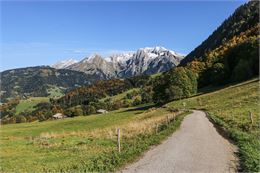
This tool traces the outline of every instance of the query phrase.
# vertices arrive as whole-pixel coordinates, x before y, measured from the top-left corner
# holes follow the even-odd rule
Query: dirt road
[[[127,173],[139,172],[142,173],[173,173],[192,172],[201,173],[205,172],[210,173],[235,172],[235,163],[236,163],[234,154],[235,148],[230,144],[228,140],[224,139],[216,130],[211,122],[209,121],[204,112],[200,111],[194,111],[193,113],[185,117],[179,130],[177,131],[170,137],[160,145],[155,147],[147,152],[140,160],[133,164],[126,167],[122,172]]]

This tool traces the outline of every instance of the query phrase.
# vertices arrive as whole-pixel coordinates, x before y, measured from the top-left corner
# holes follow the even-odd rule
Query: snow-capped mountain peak
[[[126,52],[128,53],[114,54],[109,57],[111,62],[113,62],[124,63],[128,60],[133,56],[133,52]]]
[[[57,69],[61,69],[66,68],[71,65],[77,63],[78,61],[73,59],[69,59],[67,60],[63,60],[56,63],[50,66]]]
[[[116,77],[128,77],[140,75],[148,75],[169,70],[174,67],[178,65],[183,58],[183,56],[173,51],[161,46],[154,47],[147,47],[138,49],[136,52],[130,52],[115,54],[105,57],[101,57],[103,56],[97,54],[93,54],[77,63],[75,63],[66,67],[68,69],[85,72],[90,75],[93,75],[97,77],[97,79],[108,79]]]

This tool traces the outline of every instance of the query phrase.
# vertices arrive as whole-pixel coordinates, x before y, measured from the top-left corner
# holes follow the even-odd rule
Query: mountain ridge
[[[58,69],[68,68],[67,67],[78,62],[77,60],[71,58],[71,59],[66,60],[62,60],[57,62],[54,64],[50,65],[50,67]]]
[[[13,98],[18,96],[21,97],[35,96],[40,97],[38,96],[46,97],[51,93],[47,92],[52,88],[58,88],[64,92],[68,91],[76,87],[87,85],[92,83],[95,79],[90,75],[88,75],[82,72],[74,71],[67,69],[58,69],[52,68],[48,66],[35,66],[33,67],[29,67],[7,70],[0,73],[1,79],[0,83],[1,87],[0,97],[1,95],[1,102],[5,102],[9,98]]]
[[[222,23],[219,27],[212,32],[212,34],[193,50],[181,61],[180,65],[183,66],[187,65],[187,64],[195,59],[201,59],[209,52],[215,49],[221,45],[226,43],[227,42],[235,36],[239,36],[242,32],[246,32],[249,29],[253,27],[257,23],[259,23],[259,1],[250,1],[236,9],[234,13],[224,21]]]
[[[165,48],[161,46],[154,47],[147,47],[138,49],[136,52],[131,52],[116,54],[111,55],[107,57],[103,57],[98,54],[92,54],[91,56],[87,57],[76,63],[75,63],[63,68],[67,69],[84,72],[84,73],[96,76],[98,80],[109,79],[119,77],[117,78],[131,77],[141,75],[150,75],[156,73],[167,71],[174,67],[176,67],[184,57],[184,56],[171,50]]]

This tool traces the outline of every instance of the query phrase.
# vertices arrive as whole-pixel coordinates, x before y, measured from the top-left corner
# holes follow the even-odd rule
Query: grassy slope
[[[125,97],[126,97],[127,94],[133,92],[134,91],[138,91],[141,89],[137,88],[133,88],[133,89],[128,90],[120,94],[113,96],[109,96],[102,99],[101,100],[101,101],[105,101],[107,99],[111,99],[111,101],[114,101],[121,100]]]
[[[30,97],[30,98],[25,100],[21,100],[19,104],[16,107],[16,114],[18,114],[24,111],[31,111],[35,109],[33,107],[39,103],[45,102],[49,102],[49,98],[58,98],[62,96],[63,96],[62,90],[61,89],[57,87],[51,86],[49,90],[48,88],[48,93],[51,94],[47,97]],[[114,102],[119,100],[123,100],[127,93],[130,93],[134,91],[138,91],[141,89],[137,88],[133,88],[133,89],[128,90],[120,94],[113,96],[108,96],[102,99],[99,100],[101,101],[105,101],[106,99],[110,99]],[[131,99],[130,101],[132,101]]]
[[[259,79],[255,79],[246,82],[235,85],[206,94],[204,94],[190,98],[179,101],[175,101],[168,104],[168,106],[178,108],[183,108],[186,103],[186,108],[205,109],[209,114],[210,119],[218,125],[225,129],[229,134],[231,138],[239,148],[239,152],[240,164],[242,171],[255,172],[259,171],[259,143],[258,139],[259,133],[259,89]],[[253,112],[253,117],[254,121],[252,125],[249,116],[249,111]]]
[[[49,102],[49,98],[58,98],[64,95],[61,89],[55,86],[50,86],[49,90],[48,88],[48,93],[51,94],[47,97],[31,97],[27,99],[23,100],[21,100],[19,104],[16,107],[16,114],[18,114],[24,111],[31,111],[35,109],[33,107],[39,103],[48,102]]]
[[[49,98],[45,97],[32,97],[30,98],[25,100],[21,100],[17,106],[16,107],[16,114],[20,114],[19,113],[24,111],[26,110],[30,111],[34,109],[33,107],[39,103],[44,102],[48,102],[49,100]]]
[[[64,95],[64,91],[63,93],[62,89],[58,88],[60,87],[54,86],[49,85],[50,87],[48,90],[48,94],[51,94],[47,97],[52,98],[57,98],[55,99],[62,97]]]
[[[166,116],[171,115],[167,110],[162,108],[154,110],[148,110],[150,106],[144,106],[117,110],[104,115],[97,115],[52,121],[5,125],[1,127],[1,148],[0,152],[1,160],[1,166],[0,170],[3,172],[16,171],[21,172],[30,171],[34,172],[45,171],[111,171],[116,169],[134,159],[147,149],[152,145],[157,143],[173,132],[179,125],[184,115],[177,116],[177,121],[172,124],[169,128],[165,129],[165,125],[160,125],[161,132],[157,135],[153,135],[155,132],[155,124],[165,122]],[[122,151],[120,155],[116,150],[116,128],[122,128]]]

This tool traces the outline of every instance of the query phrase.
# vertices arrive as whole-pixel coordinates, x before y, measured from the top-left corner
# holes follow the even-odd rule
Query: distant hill
[[[180,65],[183,66],[195,59],[200,59],[204,57],[207,52],[209,52],[226,43],[235,36],[238,36],[243,32],[253,27],[257,24],[259,23],[259,1],[249,1],[249,2],[241,6],[227,19],[204,41],[197,47],[191,52],[181,61]]]
[[[66,69],[56,69],[46,66],[39,66],[35,67],[31,67],[15,69],[11,70],[7,70],[0,73],[1,79],[1,102],[4,102],[7,98],[19,96],[21,97],[34,96],[49,96],[48,90],[53,87],[57,87],[63,91],[67,91],[77,87],[89,84],[94,80],[91,76],[86,74],[82,72],[74,71]]]

